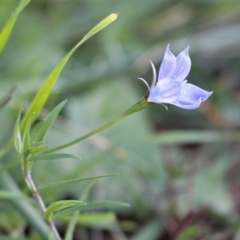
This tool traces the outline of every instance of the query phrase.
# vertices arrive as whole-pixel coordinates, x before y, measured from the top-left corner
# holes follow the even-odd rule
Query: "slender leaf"
[[[87,198],[91,190],[96,183],[98,181],[94,180],[88,184],[83,190],[80,196],[80,200],[85,201],[86,201]]]
[[[39,145],[39,143],[44,143],[40,141],[36,141],[36,139],[38,135],[41,130],[42,126],[43,126],[45,121],[43,120],[40,121],[35,125],[31,131],[31,144],[34,145]]]
[[[0,33],[0,55],[3,50],[5,46],[13,28],[19,14],[25,7],[30,1],[31,0],[22,0],[17,7],[6,24],[5,25]]]
[[[73,215],[68,221],[69,222],[66,233],[64,240],[72,240],[73,238],[73,234],[74,230],[79,218],[80,211],[75,211]],[[81,194],[80,199],[81,201],[85,201],[90,191],[96,182],[96,180],[94,180],[84,188]],[[82,214],[81,215],[82,217]]]
[[[76,211],[81,210],[79,211],[84,210],[101,209],[109,209],[123,207],[130,207],[130,205],[126,203],[114,201],[100,201],[96,202],[92,202],[85,204],[87,205],[78,206],[74,206],[70,208],[62,210],[54,214],[54,217],[59,217],[65,215],[70,214]]]
[[[104,19],[93,28],[83,37],[82,41],[84,42],[94,35],[95,34],[107,26],[112,22],[117,19],[117,14],[111,14],[106,18]]]
[[[66,233],[64,240],[72,240],[73,238],[73,233],[76,226],[77,221],[79,217],[79,211],[76,211],[71,218],[70,220],[69,218],[69,223],[67,228]]]
[[[95,179],[107,177],[116,176],[120,174],[118,173],[113,173],[115,174],[110,174],[102,175],[92,176],[83,178],[79,178],[75,179],[67,180],[56,182],[46,184],[39,187],[38,186],[38,190],[44,190],[50,188],[59,186],[63,185],[77,182],[82,181]]]
[[[47,119],[43,120],[35,127],[36,129],[31,135],[32,142],[44,142],[46,136],[54,121],[66,103],[68,101],[66,100],[56,106],[49,114],[46,118]],[[40,127],[37,126],[40,125]]]
[[[17,117],[16,124],[15,122],[13,137],[14,135],[14,145],[16,150],[20,155],[22,152],[22,148],[23,150],[22,143],[22,142],[20,130],[19,126],[20,122],[21,115],[21,111],[19,111],[19,113]]]
[[[2,190],[0,190],[0,199],[7,199],[5,200],[13,199],[17,199],[21,200],[19,199],[24,199],[28,200],[33,201],[32,199],[26,196],[20,194],[14,193],[8,191]]]
[[[32,112],[36,113],[33,120],[37,118],[44,105],[50,94],[58,78],[63,68],[72,54],[74,53],[76,49],[92,36],[102,29],[109,25],[111,23],[117,18],[117,14],[111,14],[92,29],[83,37],[81,41],[78,42],[75,46],[58,64],[50,74],[36,95],[28,109],[22,121],[20,126],[20,130],[23,131],[24,128],[27,123],[27,121],[32,113]]]
[[[206,131],[190,130],[186,131],[186,130],[182,131],[181,130],[171,131],[163,132],[159,134],[155,134],[150,137],[145,138],[146,144],[177,144],[198,143],[204,143],[221,142],[238,141],[239,143],[240,137],[240,132],[236,131],[227,131],[229,130],[223,131]]]
[[[58,201],[53,203],[49,205],[44,214],[44,218],[47,220],[49,220],[51,218],[52,214],[61,210],[75,206],[85,205],[85,203],[81,201],[75,200],[61,200],[63,201]]]
[[[78,217],[76,221],[78,222],[76,223],[86,226],[99,225],[115,223],[116,218],[114,213],[110,213],[102,212],[100,213],[83,213],[79,216]],[[70,216],[63,216],[58,219],[61,219],[62,221],[66,221],[69,222],[70,218]],[[65,240],[67,240],[66,238]]]
[[[31,161],[35,161],[50,160],[54,160],[66,158],[79,159],[80,159],[80,158],[74,155],[66,153],[57,153],[55,154],[49,154],[35,155],[31,156],[29,160]]]
[[[24,153],[28,152],[28,151],[30,148],[30,130],[32,121],[32,117],[34,114],[34,113],[31,115],[30,116],[25,127],[23,134],[23,151]]]
[[[106,156],[110,153],[106,152],[103,152],[98,155],[93,157],[94,158],[89,159],[86,161],[85,161],[80,165],[73,170],[67,173],[61,177],[61,181],[62,180],[68,179],[72,177],[76,177],[83,174],[91,169],[95,167],[101,163],[108,158]]]
[[[45,144],[33,147],[30,148],[29,151],[30,154],[34,154],[38,153],[42,151],[48,147],[48,145],[43,145]]]

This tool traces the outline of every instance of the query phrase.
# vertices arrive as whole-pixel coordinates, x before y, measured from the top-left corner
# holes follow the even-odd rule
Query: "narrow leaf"
[[[74,229],[75,229],[79,215],[79,211],[76,211],[71,218],[72,219],[68,219],[69,224],[68,225],[66,232],[66,234],[64,240],[72,240],[73,238]]]
[[[31,131],[31,144],[34,145],[39,145],[39,143],[39,142],[41,142],[36,140],[39,133],[40,132],[43,125],[45,121],[44,119],[40,121],[33,127],[33,129]]]
[[[97,202],[92,202],[85,204],[87,205],[78,206],[74,206],[70,208],[62,210],[54,214],[54,217],[59,217],[65,215],[70,214],[76,211],[80,210],[84,210],[101,209],[109,209],[123,207],[130,207],[130,205],[126,203],[114,201],[99,201]]]
[[[67,180],[56,182],[46,184],[39,187],[38,188],[39,191],[54,187],[63,185],[73,183],[82,181],[95,179],[107,177],[116,176],[120,174],[118,173],[113,173],[115,174],[110,174],[102,175],[92,176],[83,178],[79,178],[75,179]]]
[[[208,143],[236,141],[240,141],[240,132],[236,131],[213,131],[205,130],[207,131],[199,130],[201,131],[195,130],[190,130],[186,131],[178,130],[172,130],[174,131],[170,131],[159,133],[160,134],[155,134],[145,139],[146,144],[161,144],[165,145],[172,144],[178,144],[199,143]]]
[[[13,13],[8,21],[5,25],[0,33],[0,55],[4,48],[10,35],[16,21],[19,14],[30,1],[31,0],[22,0],[19,4],[18,6]]]
[[[34,113],[33,112],[31,116],[30,114],[30,116],[25,127],[23,134],[23,151],[24,153],[28,152],[28,151],[30,148],[30,130],[32,121],[32,117]]]
[[[64,240],[72,240],[73,236],[73,233],[79,217],[80,212],[79,210],[75,212],[74,212],[73,216],[67,221],[69,222],[66,233]],[[83,201],[85,201],[90,191],[95,184],[96,182],[96,180],[94,180],[84,188],[81,194],[80,200]],[[82,214],[81,215],[82,217]]]
[[[82,40],[78,42],[75,46],[58,64],[50,74],[40,89],[37,93],[23,119],[21,123],[20,130],[22,131],[27,123],[27,121],[30,116],[32,112],[36,112],[33,120],[37,118],[39,114],[50,94],[54,86],[57,79],[65,65],[70,57],[80,45],[81,45],[88,39],[99,31],[107,26],[117,18],[117,14],[111,14],[106,18],[98,24],[85,35]]]
[[[0,190],[0,199],[6,199],[4,200],[15,199],[26,199],[32,201],[32,199],[26,196],[19,194],[13,193],[8,191]]]
[[[19,126],[20,122],[21,115],[21,111],[19,111],[19,113],[17,117],[16,124],[15,122],[13,137],[14,135],[14,145],[16,150],[20,155],[22,152],[22,142],[20,130]]]
[[[33,131],[33,134],[31,134],[32,142],[42,142],[44,141],[47,134],[57,116],[64,106],[66,104],[67,100],[65,100],[56,106],[49,114],[46,118],[46,119],[41,121],[40,123],[36,125],[35,129],[37,130]],[[40,127],[38,126],[39,124],[40,126]]]
[[[47,220],[49,220],[51,218],[52,214],[58,211],[69,208],[75,206],[85,205],[85,203],[81,201],[73,200],[61,200],[63,201],[58,201],[53,203],[49,205],[44,214],[44,218]]]
[[[103,152],[98,155],[93,157],[93,158],[88,159],[88,160],[83,162],[82,164],[78,166],[73,170],[67,173],[61,177],[61,180],[70,179],[68,178],[76,177],[80,175],[80,176],[84,174],[86,172],[90,170],[100,164],[108,158],[106,156],[110,153],[106,152]]]
[[[97,181],[95,180],[94,180],[88,184],[82,191],[80,196],[80,200],[85,201],[86,201],[87,198],[94,185],[95,185]]]
[[[93,28],[84,36],[82,40],[83,42],[87,40],[95,34],[107,26],[112,22],[116,20],[117,18],[117,14],[110,14],[108,17],[103,20]]]
[[[80,158],[74,155],[65,153],[58,153],[54,154],[49,154],[35,155],[31,156],[29,160],[32,161],[50,160],[54,160],[68,158],[76,159],[80,159]]]
[[[116,219],[115,214],[111,213],[107,213],[104,212],[100,213],[83,213],[76,219],[77,223],[78,223],[85,226],[89,226],[101,224],[102,225],[103,223],[108,224],[114,223]],[[70,216],[63,216],[58,219],[61,219],[62,221],[66,221],[69,222],[70,218]]]
[[[30,148],[29,151],[30,154],[34,154],[38,153],[42,151],[48,147],[48,145],[43,145],[45,144],[33,147]]]

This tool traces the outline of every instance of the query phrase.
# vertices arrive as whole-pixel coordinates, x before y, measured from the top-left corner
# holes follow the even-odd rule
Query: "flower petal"
[[[177,81],[172,81],[172,79],[168,78],[164,78],[156,84],[156,86],[151,89],[150,88],[150,93],[148,99],[149,102],[160,103],[170,103],[178,98],[179,95],[181,90],[182,83]]]
[[[205,101],[212,93],[204,90],[194,85],[186,83],[182,86],[180,94],[180,98],[181,100],[185,100],[191,102],[195,102],[199,100],[201,97],[201,102]]]
[[[191,61],[189,55],[188,56],[189,47],[186,48],[186,49],[179,54],[176,58],[176,66],[173,73],[168,77],[170,77],[174,80],[181,81],[185,80],[190,70],[191,66]]]
[[[170,77],[174,70],[176,65],[176,58],[172,52],[171,52],[169,48],[169,43],[167,46],[163,60],[161,64],[158,77],[158,81],[165,78]]]
[[[202,102],[206,100],[212,93],[204,90],[194,85],[190,84],[187,83],[182,85],[180,93],[178,97],[175,101],[172,102],[172,104],[177,106],[181,108],[188,109],[195,109],[199,107],[201,103]]]
[[[185,109],[195,109],[199,107],[201,103],[201,97],[198,101],[194,102],[190,102],[179,99],[171,103],[172,104],[178,107]]]

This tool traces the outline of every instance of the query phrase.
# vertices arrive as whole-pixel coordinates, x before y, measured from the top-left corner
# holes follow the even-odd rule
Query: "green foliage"
[[[54,216],[55,217],[57,218],[63,216],[63,215],[67,215],[76,211],[80,210],[80,211],[96,209],[102,209],[102,208],[106,209],[119,208],[126,207],[130,207],[130,205],[126,203],[114,201],[100,201],[96,202],[90,202],[84,205],[78,206],[73,206],[63,210],[55,213]]]
[[[50,183],[37,187],[39,188],[37,189],[41,191],[46,189],[55,187],[67,184],[83,181],[96,179],[108,177],[114,176],[118,176],[120,174],[118,173],[114,173],[112,174],[100,175],[87,177],[75,179],[73,179],[62,181]]]
[[[53,203],[49,205],[44,214],[44,218],[47,220],[48,220],[52,217],[53,213],[66,209],[70,208],[74,206],[86,205],[85,204],[85,203],[81,201],[73,200],[61,200],[63,201],[58,201]]]
[[[16,21],[20,13],[30,1],[31,0],[21,0],[18,6],[13,13],[8,21],[5,25],[3,29],[1,30],[0,35],[0,54],[1,54],[10,35]]]
[[[20,155],[22,152],[22,147],[23,149],[22,142],[22,141],[20,129],[20,122],[21,112],[20,110],[14,127],[14,134],[13,132],[14,140],[14,145],[16,150]]]
[[[72,206],[50,213],[66,240],[77,239],[88,239],[87,233],[101,238],[103,231],[115,239],[162,239],[174,225],[178,231],[178,239],[189,239],[203,235],[207,239],[235,239],[239,234],[239,220],[233,213],[239,209],[240,198],[236,193],[239,186],[239,108],[239,10],[236,1],[200,1],[184,2],[151,0],[138,2],[136,8],[136,1],[107,1],[103,4],[94,0],[72,1],[70,5],[61,1],[33,1],[25,8],[28,1],[13,0],[0,2],[0,50],[1,54],[0,69],[1,86],[0,97],[1,154],[0,179],[0,235],[0,239],[9,238],[40,240],[48,240],[50,231],[36,203],[30,201],[30,192],[21,173],[20,158],[23,158],[37,186],[44,184],[57,184],[54,188],[40,192],[43,201],[50,205],[61,199],[78,199],[87,205]],[[121,120],[117,124],[70,147],[63,153],[49,153],[49,149],[55,149],[92,131],[125,111],[147,94],[147,90],[136,80],[139,76],[151,81],[152,75],[148,59],[158,68],[167,43],[171,44],[172,52],[177,53],[189,44],[192,67],[189,76],[189,81],[207,90],[213,90],[213,96],[196,111],[184,111],[170,105],[168,112],[161,106],[151,107]],[[118,21],[90,39],[93,35],[115,19],[117,15],[111,15],[102,22],[96,25],[99,20],[108,15],[110,11],[120,12]],[[103,199],[115,199],[120,202],[128,202],[132,207],[114,206]],[[118,178],[93,178],[102,174],[120,172]],[[27,110],[18,115],[19,111],[23,106]],[[90,181],[79,182],[89,175]],[[14,144],[18,154],[10,150]],[[75,48],[85,41],[80,50]],[[66,105],[63,99],[69,99]],[[18,86],[12,93],[13,86]],[[11,138],[10,145],[6,143]]]
[[[55,154],[43,154],[30,156],[29,161],[34,161],[51,160],[55,160],[65,158],[63,159],[68,158],[77,159],[79,160],[80,158],[74,155],[66,153],[57,153]]]
[[[49,114],[46,118],[38,123],[33,130],[31,134],[32,143],[44,142],[47,134],[51,127],[54,121],[57,117],[64,106],[66,104],[67,100],[65,100],[56,106]]]
[[[92,29],[82,38],[82,40],[77,43],[67,54],[58,64],[50,74],[36,95],[28,109],[22,121],[21,120],[20,130],[24,129],[30,116],[34,113],[34,118],[35,120],[38,116],[49,96],[63,68],[71,56],[79,46],[80,46],[91,37],[102,29],[109,25],[111,23],[115,20],[116,20],[117,16],[116,14],[111,14]]]
[[[7,199],[5,200],[12,199],[16,199],[18,200],[23,199],[32,201],[32,199],[27,197],[27,196],[14,193],[8,191],[0,190],[0,199]]]

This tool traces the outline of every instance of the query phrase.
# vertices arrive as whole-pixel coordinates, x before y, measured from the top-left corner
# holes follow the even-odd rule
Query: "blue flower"
[[[157,80],[156,70],[152,62],[150,61],[153,71],[153,81],[150,87],[144,79],[140,78],[147,86],[149,90],[149,95],[146,101],[150,102],[164,105],[165,104],[170,104],[175,105],[181,108],[188,109],[194,109],[198,108],[203,101],[207,100],[212,93],[204,90],[194,85],[187,83],[187,80],[185,80],[190,70],[191,66],[191,61],[189,55],[188,56],[189,46],[184,50],[176,57],[170,50],[168,43],[165,53],[159,72],[158,81]]]

